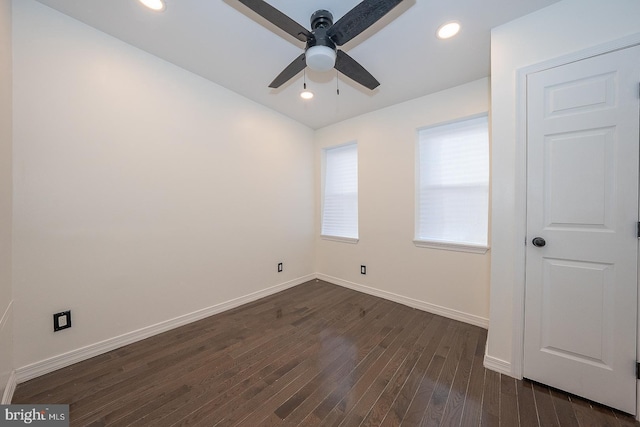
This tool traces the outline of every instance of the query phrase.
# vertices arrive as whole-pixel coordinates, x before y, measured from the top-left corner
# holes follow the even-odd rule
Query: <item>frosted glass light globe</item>
[[[335,66],[336,54],[335,50],[329,47],[316,45],[310,48],[305,52],[307,66],[313,70],[316,71],[322,72],[330,70]]]

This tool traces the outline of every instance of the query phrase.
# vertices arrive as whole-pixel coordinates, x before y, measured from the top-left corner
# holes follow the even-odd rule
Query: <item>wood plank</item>
[[[424,336],[425,341],[428,340],[426,346],[422,346],[422,350],[420,357],[389,410],[381,425],[384,426],[395,426],[400,425],[422,380],[431,360],[437,349],[444,335],[442,331],[443,318],[437,317],[429,325],[429,327]]]
[[[500,374],[489,370],[485,370],[485,376],[482,407],[481,424],[482,427],[496,427],[500,425],[500,384]]]
[[[448,321],[446,331],[428,366],[417,390],[410,404],[402,421],[401,425],[414,426],[418,426],[422,420],[433,393],[437,385],[437,380],[439,377],[452,345],[455,341],[461,332],[457,330],[457,323],[454,321]]]
[[[550,389],[552,400],[560,425],[564,427],[579,427],[574,410],[568,395],[567,394],[554,389]]]
[[[500,382],[501,380],[500,405],[500,424],[504,426],[512,426],[517,427],[519,425],[518,405],[516,391],[516,379],[501,374]]]
[[[421,421],[421,426],[439,426],[446,406],[459,362],[464,350],[465,341],[468,337],[462,328],[445,361],[444,365],[433,392],[429,403]]]
[[[609,427],[618,426],[618,422],[612,412],[610,410],[610,414],[605,413],[595,410],[591,403],[584,399],[574,396],[570,396],[571,401],[579,424],[582,427]]]
[[[533,393],[532,384],[530,381],[525,380],[523,381],[518,381],[516,387],[516,392],[518,400],[518,404],[520,417],[520,427],[536,427],[540,426]]]
[[[638,423],[632,415],[620,412],[621,411],[613,410],[614,415],[620,426],[621,427],[635,427],[639,424]]]
[[[484,386],[485,368],[483,367],[484,347],[486,336],[485,334],[485,339],[479,340],[475,350],[470,377],[464,402],[461,422],[461,426],[479,426],[480,424],[483,406],[482,405]]]
[[[424,350],[428,341],[435,331],[433,325],[430,326],[432,318],[423,317],[422,324],[418,327],[419,337],[412,345],[410,353],[404,360],[401,365],[385,388],[383,392],[365,416],[361,424],[364,426],[379,426],[386,416],[408,377],[414,368]]]
[[[470,377],[474,356],[479,336],[478,329],[469,327],[464,333],[463,349],[461,358],[458,364],[451,390],[444,411],[442,419],[442,425],[460,425],[461,421],[463,407]]]
[[[534,382],[532,385],[533,393],[539,422],[541,426],[557,427],[559,424],[558,418],[555,412],[555,408],[552,401],[549,388],[540,384]]]

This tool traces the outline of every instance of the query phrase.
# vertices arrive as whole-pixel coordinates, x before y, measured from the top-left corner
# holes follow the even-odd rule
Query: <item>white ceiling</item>
[[[369,91],[343,76],[336,77],[336,72],[318,73],[307,70],[306,77],[307,85],[316,95],[312,101],[303,101],[298,96],[303,86],[303,72],[277,90],[268,88],[268,84],[295,58],[303,52],[304,45],[260,17],[236,0],[166,0],[167,8],[161,13],[149,11],[135,0],[37,0],[81,21],[294,119],[315,129],[368,112],[488,76],[490,71],[490,29],[554,3],[559,0],[405,0],[384,18],[341,48],[368,70],[381,84],[375,91]],[[359,0],[268,0],[270,4],[308,28],[310,15],[319,8],[333,12],[334,22],[357,4]],[[434,37],[439,24],[456,19],[462,24],[462,31],[456,38],[444,41]],[[336,85],[341,91],[336,95]]]

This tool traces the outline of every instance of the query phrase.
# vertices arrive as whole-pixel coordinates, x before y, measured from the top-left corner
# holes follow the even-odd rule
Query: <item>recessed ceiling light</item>
[[[303,99],[308,100],[313,98],[314,96],[313,92],[310,91],[305,89],[300,93],[300,97]]]
[[[447,39],[453,37],[459,33],[461,27],[459,23],[454,21],[455,22],[449,22],[442,25],[438,28],[436,34],[439,39]]]
[[[164,1],[162,0],[139,0],[142,4],[151,9],[155,11],[164,11],[166,7]]]

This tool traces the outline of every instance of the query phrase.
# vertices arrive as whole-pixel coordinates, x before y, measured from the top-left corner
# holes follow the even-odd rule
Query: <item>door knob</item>
[[[532,244],[537,247],[544,247],[546,244],[546,242],[544,238],[540,237],[536,237],[532,239]]]

